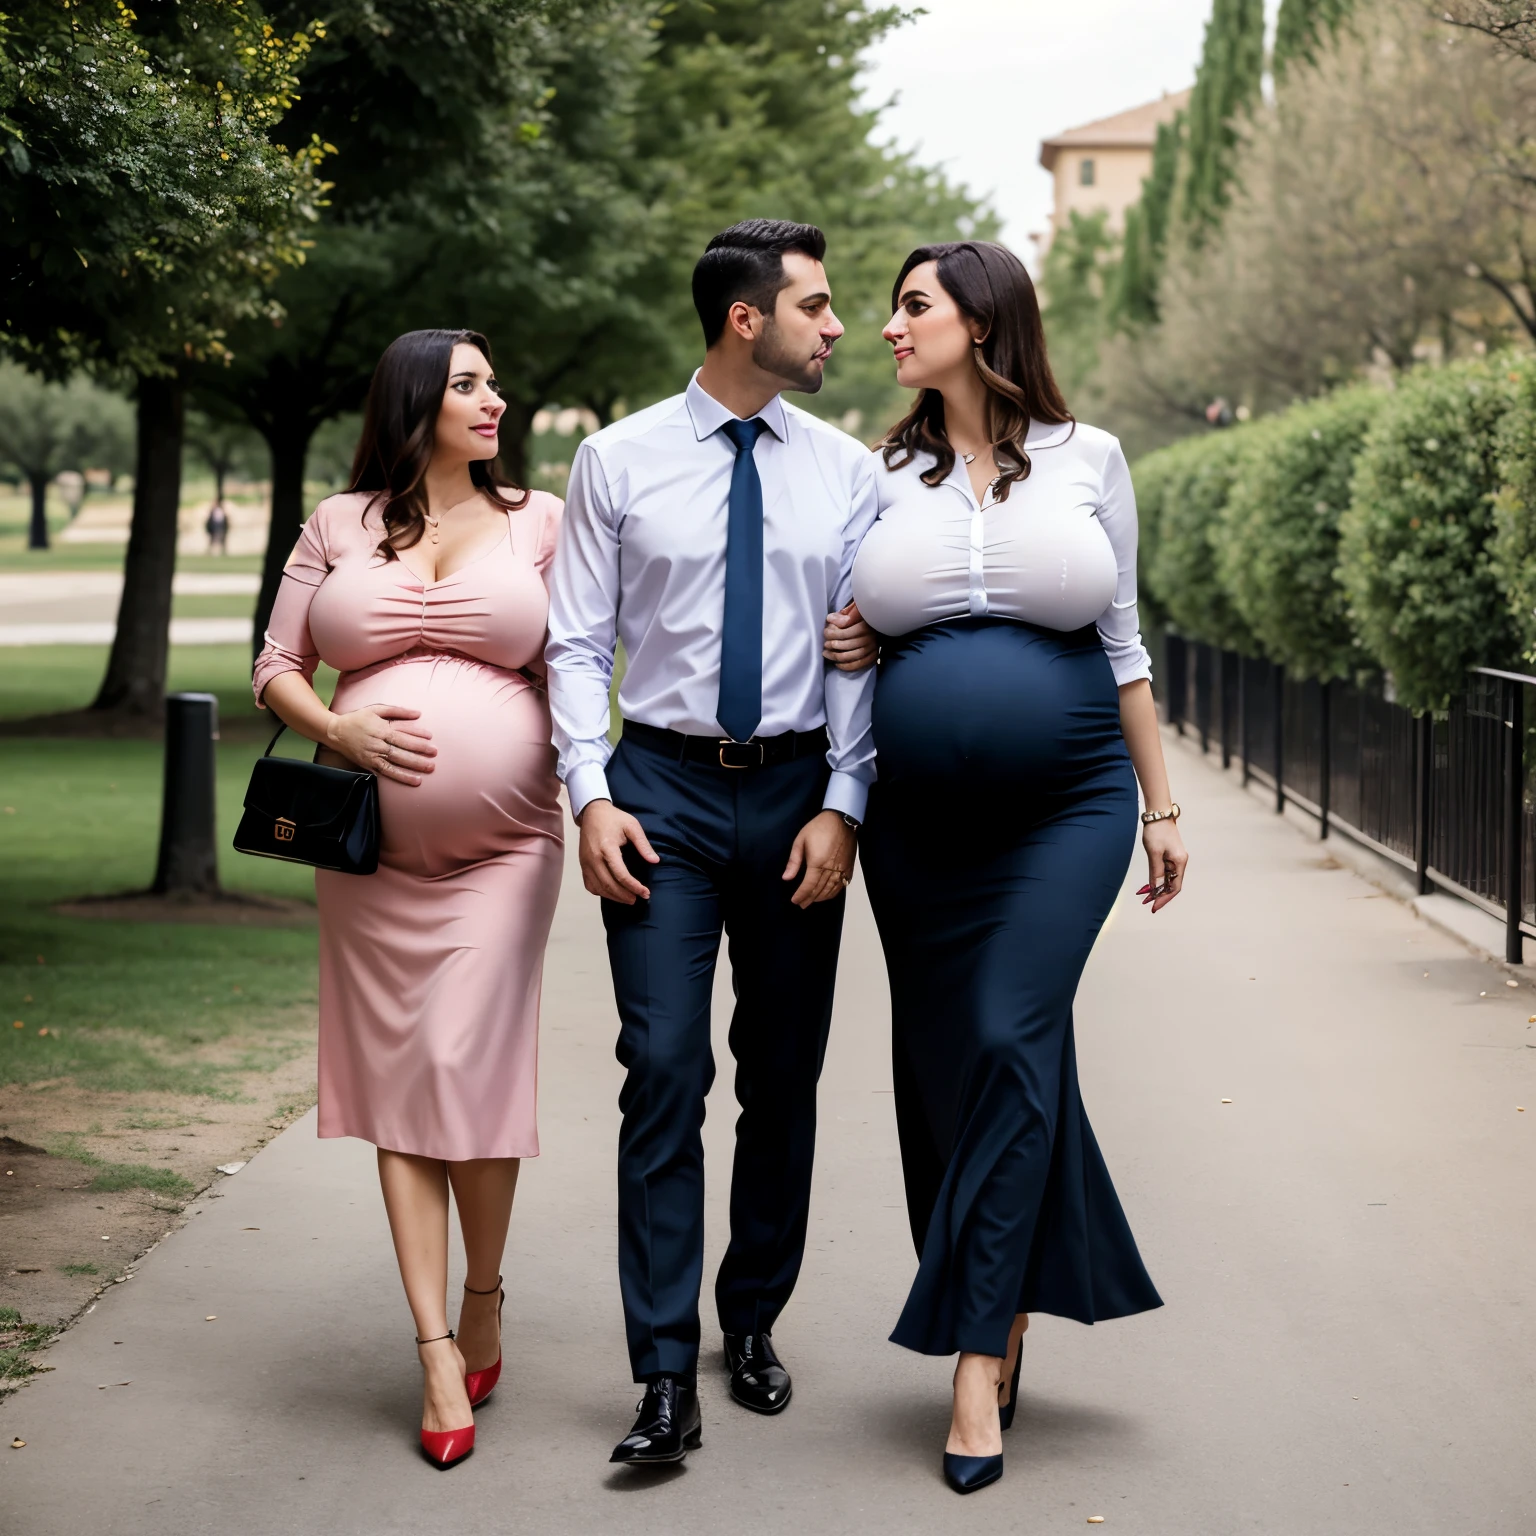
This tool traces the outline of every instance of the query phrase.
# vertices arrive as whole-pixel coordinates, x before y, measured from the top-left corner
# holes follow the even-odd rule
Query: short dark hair
[[[765,314],[772,314],[777,295],[787,284],[782,259],[785,252],[798,251],[820,262],[825,257],[826,237],[815,225],[760,218],[743,221],[714,236],[696,265],[692,278],[692,297],[704,330],[706,346],[712,347],[723,332],[731,305],[741,300]]]

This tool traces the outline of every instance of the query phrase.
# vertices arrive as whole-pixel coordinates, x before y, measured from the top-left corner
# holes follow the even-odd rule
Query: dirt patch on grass
[[[227,892],[214,897],[191,900],[170,898],[145,891],[86,897],[55,905],[51,910],[61,916],[104,921],[281,927],[314,927],[318,921],[315,903],[296,899]]]
[[[187,1201],[222,1175],[217,1165],[245,1161],[313,1103],[314,1054],[309,1048],[271,1071],[243,1074],[229,1084],[239,1092],[229,1099],[150,1093],[111,1093],[84,1090],[63,1079],[0,1088],[0,1310],[11,1308],[29,1325],[53,1328],[69,1322],[109,1285],[130,1280],[133,1263],[178,1224]],[[0,1395],[17,1382],[0,1378]]]

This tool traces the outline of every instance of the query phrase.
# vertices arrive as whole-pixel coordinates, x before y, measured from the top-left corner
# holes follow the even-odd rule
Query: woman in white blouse
[[[1138,825],[1137,780],[1147,812],[1139,817],[1150,877],[1140,893],[1155,914],[1180,892],[1186,860],[1169,789],[1136,609],[1136,515],[1130,476],[1117,440],[1071,418],[1050,371],[1035,291],[1020,261],[1000,245],[970,242],[921,248],[908,258],[895,286],[889,326],[899,384],[921,391],[914,407],[881,444],[880,513],[853,565],[854,612],[882,637],[873,719],[878,772],[860,845],[891,982],[896,1103],[910,1220],[921,1266],[892,1339],[921,1353],[959,1355],[944,1473],[964,1493],[1002,1476],[1001,1431],[1012,1422],[1027,1313],[1040,1310],[1090,1323],[1159,1306],[1080,1101],[1073,1044],[1072,1003],[1084,963],[1125,876]]]

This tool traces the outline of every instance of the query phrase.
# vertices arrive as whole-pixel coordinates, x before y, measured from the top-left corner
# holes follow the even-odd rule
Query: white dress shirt
[[[575,455],[552,577],[547,661],[558,768],[576,815],[595,798],[607,798],[609,695],[617,640],[628,658],[618,698],[623,718],[692,735],[725,737],[716,718],[723,619],[729,488],[737,450],[720,428],[733,414],[699,385],[696,374],[685,392],[623,419],[584,439]],[[874,461],[863,444],[776,396],[757,415],[767,424],[754,449],[764,507],[762,738],[827,726],[831,775],[823,805],[862,820],[875,765],[870,720],[875,671],[841,674],[821,659],[825,616],[850,601],[853,555],[878,512]]]
[[[1011,486],[1006,501],[976,500],[965,465],[958,456],[949,477],[935,487],[920,478],[936,461],[924,452],[899,469],[887,469],[877,454],[880,518],[857,553],[852,586],[862,617],[881,634],[897,635],[953,617],[991,615],[1067,632],[1095,624],[1119,686],[1152,674],[1139,631],[1136,579],[1138,527],[1130,473],[1117,438],[1091,425],[1031,423],[1026,438],[1031,474]]]

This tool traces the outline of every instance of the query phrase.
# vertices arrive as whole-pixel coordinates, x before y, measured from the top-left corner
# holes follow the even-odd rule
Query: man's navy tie
[[[729,491],[724,607],[717,716],[720,726],[735,741],[747,741],[754,735],[762,716],[763,538],[763,494],[753,452],[756,440],[767,427],[761,419],[727,421],[721,428],[737,449]]]

